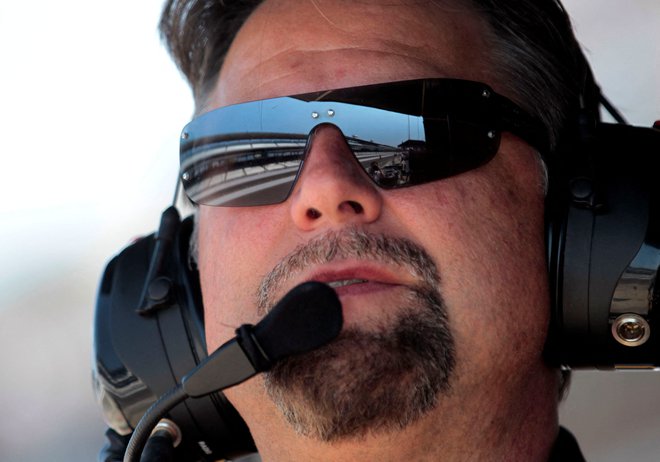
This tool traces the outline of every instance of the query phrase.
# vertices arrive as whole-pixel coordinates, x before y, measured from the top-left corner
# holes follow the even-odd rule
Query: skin
[[[293,193],[283,204],[246,208],[199,208],[199,261],[209,349],[214,349],[233,336],[237,325],[259,321],[255,292],[265,274],[299,245],[326,233],[351,227],[408,239],[425,248],[438,266],[442,279],[440,290],[448,306],[451,327],[456,339],[457,362],[451,392],[442,396],[433,412],[402,431],[325,443],[298,435],[289,427],[263,390],[262,377],[257,377],[226,392],[248,424],[264,461],[304,460],[309,461],[546,460],[557,432],[557,374],[544,364],[541,356],[549,317],[543,236],[543,194],[540,168],[532,148],[513,135],[504,133],[499,153],[488,165],[455,177],[425,185],[391,191],[379,190],[360,169],[333,127],[319,131]],[[218,81],[206,105],[208,110],[234,103],[324,89],[413,78],[448,77],[483,81],[506,95],[496,76],[497,66],[489,61],[483,23],[467,11],[419,2],[335,1],[266,0],[244,25],[230,49]],[[379,263],[351,260],[305,269],[283,291],[308,278],[334,279],[358,276],[371,281],[340,291],[346,324],[370,329],[396,311],[403,287],[412,283],[411,277]]]

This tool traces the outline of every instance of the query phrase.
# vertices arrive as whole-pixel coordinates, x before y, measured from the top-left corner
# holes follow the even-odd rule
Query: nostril
[[[354,201],[344,201],[339,207],[339,209],[343,209],[348,212],[348,207],[357,215],[364,213],[364,209],[362,205],[358,202]],[[317,208],[309,207],[306,211],[306,216],[308,219],[315,220],[321,217],[322,213]]]
[[[314,208],[308,208],[306,214],[306,216],[310,219],[317,219],[321,217],[321,212]]]
[[[360,214],[364,211],[363,207],[360,203],[353,201],[347,201],[347,203],[353,210],[356,214]]]

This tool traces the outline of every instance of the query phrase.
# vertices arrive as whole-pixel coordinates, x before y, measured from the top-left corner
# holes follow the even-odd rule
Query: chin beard
[[[333,342],[317,350],[280,361],[265,377],[265,386],[269,395],[295,430],[300,434],[326,442],[363,437],[368,434],[396,431],[414,423],[434,408],[440,394],[449,392],[452,373],[455,362],[454,340],[449,327],[446,308],[438,291],[434,288],[425,287],[412,289],[408,298],[386,325],[367,331],[357,328],[347,329]]]

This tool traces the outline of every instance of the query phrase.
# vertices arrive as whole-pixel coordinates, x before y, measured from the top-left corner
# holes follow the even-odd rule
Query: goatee
[[[399,430],[417,421],[435,407],[440,393],[449,393],[455,360],[454,340],[450,329],[447,311],[439,290],[439,274],[433,261],[426,251],[409,240],[351,230],[345,232],[328,234],[309,242],[294,251],[265,278],[259,292],[259,308],[265,312],[272,304],[271,296],[281,288],[287,280],[304,267],[347,258],[358,258],[396,266],[411,273],[419,283],[406,288],[394,315],[379,325],[363,329],[358,326],[345,329],[336,340],[317,350],[280,361],[265,377],[266,390],[287,420],[299,434],[323,441],[333,441],[346,438],[359,438],[368,434]]]

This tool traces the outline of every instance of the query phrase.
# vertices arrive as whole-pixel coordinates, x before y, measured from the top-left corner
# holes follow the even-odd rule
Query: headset
[[[549,188],[546,204],[546,245],[551,298],[551,323],[545,353],[547,361],[555,366],[574,368],[660,368],[660,289],[656,285],[660,259],[660,154],[660,124],[647,128],[601,122],[593,109],[582,112],[568,141],[560,145],[555,163],[549,166]],[[189,243],[194,224],[192,216],[181,220],[175,206],[164,210],[158,231],[128,246],[107,264],[98,291],[94,325],[93,379],[97,396],[115,440],[131,433],[147,408],[207,356],[199,276],[189,254]],[[181,442],[176,449],[176,461],[211,461],[240,457],[257,451],[247,425],[220,391],[201,398],[188,399],[171,410],[168,417],[180,428]],[[110,450],[101,454],[101,460],[122,460]],[[620,120],[605,98],[599,95],[596,99]],[[601,95],[592,79],[588,80],[590,89]]]

